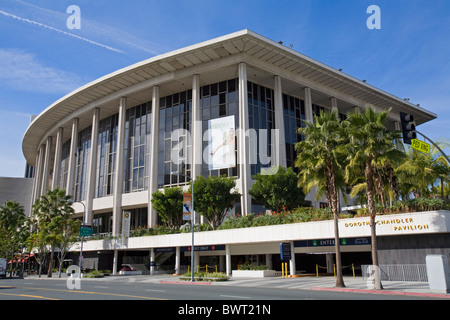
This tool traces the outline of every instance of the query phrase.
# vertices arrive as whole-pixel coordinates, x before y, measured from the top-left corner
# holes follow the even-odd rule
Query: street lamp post
[[[171,172],[172,175],[182,176],[191,180],[192,192],[192,203],[191,224],[192,241],[191,246],[191,282],[194,282],[194,250],[195,252],[194,243],[194,227],[195,223],[194,198],[194,179],[178,172]]]

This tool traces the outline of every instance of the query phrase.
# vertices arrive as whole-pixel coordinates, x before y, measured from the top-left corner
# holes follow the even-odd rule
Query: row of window
[[[124,158],[124,182],[123,189],[125,193],[148,190],[150,177],[149,169],[151,157],[158,157],[158,187],[186,184],[185,176],[170,174],[177,171],[189,177],[192,173],[191,158],[192,141],[190,135],[192,124],[192,89],[160,98],[159,130],[157,154],[151,155],[152,102],[149,102],[126,110]],[[275,128],[274,113],[274,90],[248,81],[248,112],[249,128],[256,132],[256,144],[250,146],[251,174],[256,175],[262,168],[271,166],[272,139],[271,130]],[[99,136],[97,150],[95,196],[97,198],[112,195],[114,188],[114,175],[116,164],[118,125],[118,113],[99,122]],[[236,129],[239,129],[239,109],[238,78],[200,87],[200,111],[203,135],[208,128],[208,120],[234,115]],[[283,94],[284,131],[286,143],[287,166],[292,167],[296,156],[294,146],[301,138],[297,133],[297,128],[301,127],[305,117],[304,102],[300,99]],[[88,168],[91,147],[91,134],[92,128],[88,127],[79,133],[76,156],[75,189],[75,200],[80,201],[86,199]],[[70,140],[63,144],[60,176],[59,177],[60,187],[65,188],[67,181]],[[239,166],[227,169],[211,170],[203,160],[202,176],[239,176]],[[323,108],[313,104],[313,112],[318,114]],[[234,154],[237,158],[238,141],[236,137]],[[203,140],[203,151],[209,142]],[[268,145],[262,145],[260,141],[266,141]]]

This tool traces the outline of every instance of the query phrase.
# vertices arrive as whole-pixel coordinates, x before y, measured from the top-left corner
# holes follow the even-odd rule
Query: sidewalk
[[[257,278],[230,278],[230,280],[222,282],[197,282],[181,281],[179,276],[175,276],[166,274],[158,275],[117,276],[109,276],[102,278],[84,278],[83,281],[129,282],[136,283],[161,283],[170,284],[226,286],[236,286],[270,288],[279,288],[291,290],[312,290],[350,292],[355,292],[365,294],[381,294],[392,295],[417,296],[427,298],[445,298],[450,299],[450,294],[445,294],[431,291],[427,282],[410,282],[386,281],[382,282],[384,290],[373,290],[369,288],[370,285],[360,277],[344,277],[345,288],[335,288],[335,277],[313,277],[283,278],[279,277]],[[53,277],[48,279],[44,274],[40,280],[63,280],[68,279],[64,274],[62,278]],[[24,279],[40,279],[36,276],[31,276]]]

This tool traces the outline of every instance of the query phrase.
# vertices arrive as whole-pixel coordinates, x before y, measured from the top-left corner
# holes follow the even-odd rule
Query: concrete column
[[[42,178],[41,195],[44,195],[48,189],[49,176],[50,172],[49,173],[50,161],[50,157],[52,142],[52,138],[50,135],[47,139],[45,150],[45,156],[43,168]]]
[[[149,173],[149,184],[148,207],[148,226],[154,228],[157,224],[158,218],[157,214],[153,209],[151,201],[152,194],[158,190],[158,160],[159,138],[159,123],[160,105],[160,101],[159,86],[153,87],[152,108],[151,140],[150,164]]]
[[[404,151],[404,148],[401,137],[400,139],[396,139],[395,144],[396,142],[397,149],[401,151]],[[397,121],[394,122],[395,130],[398,131],[402,131],[401,123]]]
[[[38,151],[36,155],[35,166],[35,170],[33,180],[33,184],[31,201],[31,205],[33,205],[37,196],[37,192],[36,194],[38,188],[37,185],[37,179],[38,181],[37,174],[40,160],[39,153]]]
[[[45,154],[45,145],[42,144],[40,147],[37,166],[35,174],[35,183],[34,200],[39,199],[41,195],[42,179],[42,171]]]
[[[334,111],[339,112],[338,110],[338,106],[337,99],[334,97],[332,97],[331,100],[332,110],[336,110]]]
[[[113,274],[117,274],[118,272],[117,268],[118,262],[118,250],[114,250],[113,265],[113,271],[112,269]]]
[[[126,107],[126,98],[124,97],[120,99],[117,142],[116,163],[114,178],[113,208],[113,236],[119,236],[121,231],[122,207],[123,179],[124,177],[123,170],[124,172],[124,158],[125,136]]]
[[[266,261],[266,265],[268,270],[272,270],[273,269],[272,254],[267,254],[265,255]]]
[[[77,153],[78,141],[78,132],[79,120],[80,119],[76,118],[73,120],[72,129],[71,140],[69,160],[68,173],[67,183],[66,190],[66,194],[74,196],[74,190],[75,172],[77,157],[76,158]]]
[[[203,139],[202,134],[202,124],[200,106],[200,80],[199,75],[193,75],[192,94],[192,140],[191,138],[192,146],[192,174],[191,178],[195,180],[196,177],[201,175],[202,165],[203,161],[202,156],[202,143]],[[200,223],[201,218],[196,216],[195,205],[194,208],[194,218],[195,224]]]
[[[181,252],[180,247],[176,247],[175,265],[175,274],[181,274],[181,264],[180,266],[181,260]]]
[[[86,213],[85,222],[89,225],[91,225],[93,220],[93,211],[92,213],[93,200],[95,196],[97,169],[98,138],[99,134],[99,125],[100,109],[95,107],[94,111],[92,123],[91,140],[91,148],[88,166],[87,194],[86,197]]]
[[[231,245],[227,244],[225,249],[226,251],[226,274],[229,276],[233,275],[232,274],[231,257],[231,253],[230,246]]]
[[[61,166],[62,143],[64,129],[59,127],[56,140],[55,155],[54,163],[53,172],[52,186],[51,189],[54,190],[59,186],[59,182]]]
[[[313,123],[314,119],[312,107],[312,101],[311,90],[310,88],[306,88],[304,89],[305,95],[305,113],[306,121]]]
[[[287,167],[286,153],[285,140],[284,119],[283,104],[282,91],[281,76],[274,76],[274,89],[274,99],[275,121],[275,128],[278,132],[276,140],[272,142],[272,151],[276,157],[272,157],[272,166],[280,166]]]
[[[334,254],[330,253],[327,253],[326,255],[326,259],[327,273],[333,273],[334,271]]]
[[[153,275],[155,272],[155,252],[153,247],[150,251],[150,275]]]
[[[292,257],[290,261],[290,275],[296,275],[296,268],[295,255],[295,251],[294,242],[292,241],[290,242],[291,248],[291,253]]]
[[[238,151],[240,174],[240,185],[239,190],[242,194],[241,199],[241,211],[243,215],[251,212],[251,197],[249,197],[248,191],[250,187],[251,171],[249,160],[249,155],[248,151],[249,149],[248,142],[246,138],[246,133],[249,128],[248,109],[248,99],[247,76],[247,68],[246,63],[239,63],[239,124],[238,147]]]

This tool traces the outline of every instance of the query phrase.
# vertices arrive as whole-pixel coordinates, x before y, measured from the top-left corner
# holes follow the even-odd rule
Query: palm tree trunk
[[[376,215],[375,204],[375,188],[373,178],[373,169],[371,165],[371,159],[368,159],[365,166],[365,175],[367,186],[368,209],[370,217],[371,236],[372,252],[372,263],[374,267],[375,276],[374,281],[374,289],[378,290],[382,289],[381,279],[379,270],[378,255],[377,250],[376,227],[376,223],[375,219]]]
[[[345,287],[342,272],[342,268],[340,246],[339,230],[338,221],[338,194],[336,188],[336,184],[334,172],[334,168],[331,162],[328,167],[327,174],[328,185],[327,188],[327,195],[333,214],[334,227],[335,237],[335,243],[336,265],[336,282],[335,287],[340,288]]]
[[[334,221],[335,241],[336,262],[336,282],[335,287],[340,288],[346,287],[345,286],[342,271],[341,255],[340,248],[339,228],[338,225],[338,217],[335,213],[334,216]]]

